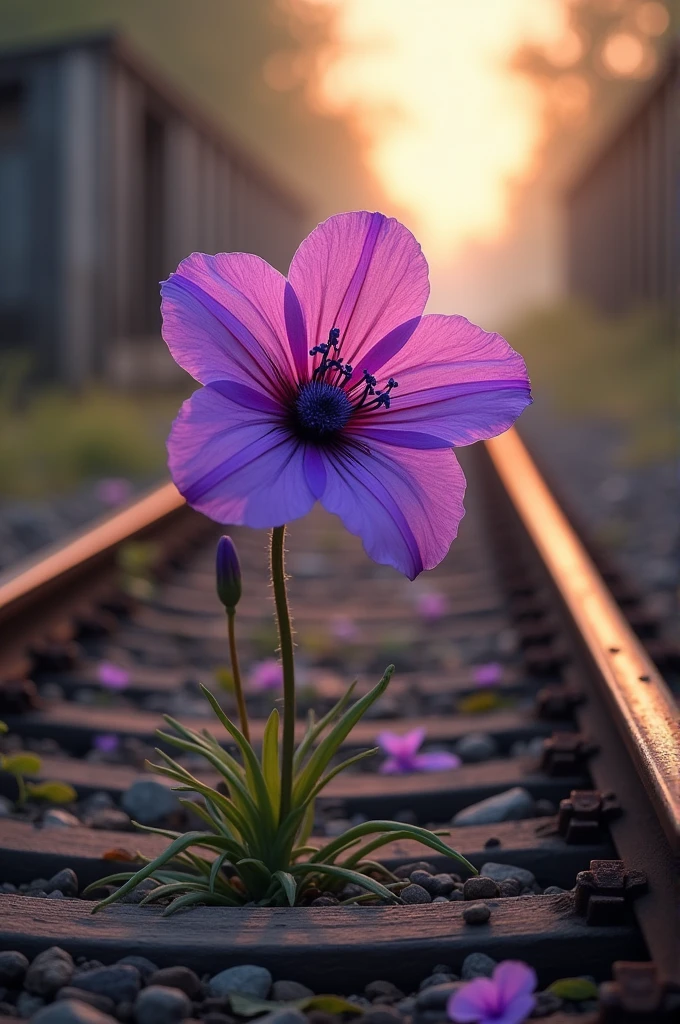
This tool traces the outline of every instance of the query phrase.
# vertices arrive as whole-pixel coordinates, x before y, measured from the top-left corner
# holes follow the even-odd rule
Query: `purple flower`
[[[99,501],[108,506],[113,507],[123,504],[129,500],[132,494],[132,485],[130,481],[124,478],[106,478],[99,481],[96,488],[96,495]]]
[[[535,1004],[535,997],[531,995],[537,984],[536,973],[525,962],[506,960],[495,966],[492,978],[477,978],[469,982],[456,991],[448,1000],[447,1011],[450,1019],[458,1024],[519,1024],[527,1019]]]
[[[269,690],[280,689],[283,683],[283,670],[280,662],[275,659],[267,659],[258,663],[252,667],[249,677],[249,683],[252,690],[262,692]]]
[[[97,668],[97,677],[100,684],[107,689],[116,690],[123,690],[130,684],[130,675],[129,671],[113,663],[106,661],[102,661]]]
[[[389,731],[381,732],[377,737],[377,744],[388,756],[378,769],[385,774],[403,774],[416,772],[441,771],[460,767],[461,759],[455,755],[442,751],[421,754],[417,753],[426,736],[426,729],[421,727],[400,735]]]
[[[114,753],[118,748],[120,744],[120,738],[115,734],[97,734],[93,740],[93,748],[103,753]]]
[[[502,678],[502,667],[500,663],[494,662],[483,664],[474,667],[473,672],[473,678],[475,683],[479,686],[493,686],[499,684]]]
[[[218,542],[216,556],[216,584],[218,596],[225,608],[233,610],[239,602],[242,592],[242,581],[240,565],[235,545],[229,536],[223,535]]]
[[[445,595],[439,592],[424,592],[418,595],[416,602],[418,612],[423,619],[431,621],[435,621],[442,618],[446,613],[448,609],[448,602]]]
[[[429,294],[428,267],[417,241],[402,224],[377,212],[338,214],[317,227],[297,248],[287,279],[257,256],[240,253],[189,256],[162,286],[163,336],[176,362],[203,384],[184,404],[168,438],[169,466],[174,482],[189,504],[219,522],[260,528],[278,526],[307,514],[317,500],[362,539],[368,555],[378,562],[392,565],[411,578],[439,563],[455,537],[462,514],[465,478],[451,449],[506,431],[532,399],[524,361],[499,335],[485,332],[460,316],[422,315]]]

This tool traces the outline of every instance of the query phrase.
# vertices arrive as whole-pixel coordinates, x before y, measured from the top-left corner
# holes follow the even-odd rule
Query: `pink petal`
[[[404,774],[409,770],[395,757],[389,757],[379,765],[379,773],[384,774]]]
[[[447,1006],[447,1012],[450,1019],[458,1024],[471,1024],[475,1022],[492,1020],[491,1014],[495,1012],[497,1006],[496,997],[496,989],[492,980],[487,978],[478,978],[469,982],[456,991],[449,1000]]]
[[[284,303],[286,280],[281,274],[257,256],[240,253],[209,255],[195,253],[183,261],[162,287],[163,336],[176,362],[202,383],[218,380],[234,380],[278,394],[295,379],[295,360],[289,344]],[[288,316],[294,326],[295,311]]]
[[[415,767],[420,771],[430,772],[451,770],[460,767],[461,763],[460,758],[453,754],[443,751],[434,751],[415,755],[414,759]]]
[[[502,664],[495,662],[490,662],[473,667],[473,678],[475,683],[480,686],[491,686],[496,685],[501,682],[503,673]]]
[[[370,451],[347,447],[342,453],[327,451],[323,453],[327,473],[326,486],[320,501],[327,510],[338,515],[348,530],[361,537],[367,554],[376,562],[392,565],[413,580],[423,569],[431,569],[443,559],[457,533],[458,525],[464,513],[462,501],[465,489],[465,478],[455,457],[451,451],[410,451],[374,442]]]
[[[485,332],[461,316],[424,316],[410,340],[401,352],[383,368],[382,375],[396,378],[398,383],[388,415],[378,415],[372,410],[354,418],[352,430],[368,438],[411,448],[430,448],[463,445],[499,434],[508,428],[531,401],[529,381],[524,360],[498,335]]]
[[[280,525],[306,514],[314,503],[314,496],[306,482],[301,449],[273,415],[237,402],[210,385],[195,392],[183,405],[168,437],[169,469],[174,482],[190,505],[220,523],[243,524],[257,528]]]
[[[426,729],[423,727],[417,727],[400,736],[402,747],[402,753],[408,756],[415,754],[421,746],[426,736]]]
[[[342,358],[360,371],[370,350],[392,331],[397,332],[382,348],[381,361],[406,343],[423,311],[429,294],[428,267],[419,245],[411,233],[396,220],[377,213],[359,212],[337,215],[320,224],[300,245],[290,265],[289,280],[299,298],[307,328],[309,348],[327,341],[330,329],[337,326],[341,331]],[[402,325],[411,320],[415,321],[407,328]]]
[[[493,972],[493,980],[498,989],[504,1004],[510,1004],[516,997],[530,994],[537,986],[537,977],[535,971],[527,964],[521,961],[505,960],[498,964]]]
[[[376,738],[378,746],[386,753],[395,757],[400,757],[404,752],[404,736],[387,730],[379,733]]]
[[[532,995],[521,995],[516,997],[500,1016],[490,1018],[490,1024],[521,1024],[528,1019],[536,1003],[536,998]]]

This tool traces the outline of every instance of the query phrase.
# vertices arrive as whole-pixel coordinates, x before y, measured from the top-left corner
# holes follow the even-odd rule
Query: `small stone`
[[[523,887],[531,887],[536,884],[536,879],[532,872],[527,869],[514,865],[487,862],[480,868],[480,875],[484,875],[499,883],[510,879],[514,879]]]
[[[286,1002],[310,997],[315,994],[310,988],[296,981],[280,980],[273,983],[270,999],[274,1001],[279,1002]]]
[[[66,1000],[79,1000],[91,1006],[104,1013],[114,1014],[115,1008],[115,1004],[113,1000],[106,996],[79,989],[73,986],[66,986],[60,989],[55,998],[59,1001]]]
[[[47,893],[43,889],[39,888],[30,888],[25,890],[24,894],[28,897],[35,898],[47,898]]]
[[[465,957],[462,965],[461,976],[463,980],[469,980],[480,977],[486,977],[490,978],[497,963],[494,959],[481,952],[474,952]]]
[[[417,1013],[425,1011],[444,1011],[449,999],[461,986],[461,981],[453,981],[427,987],[418,993],[416,1000],[416,1009]]]
[[[132,1002],[128,1001],[123,1001],[117,1005],[115,1016],[117,1020],[123,1024],[128,1024],[128,1022],[132,1022],[134,1013],[134,1007]]]
[[[335,1015],[330,1014],[324,1011],[313,1009],[306,1012],[308,1024],[340,1024],[341,1018]]]
[[[148,878],[139,883],[132,891],[120,898],[120,903],[132,905],[139,905],[145,897],[156,888],[158,883],[152,879]]]
[[[499,755],[498,744],[491,735],[480,733],[471,733],[461,738],[455,746],[455,752],[464,763],[477,763],[489,760]]]
[[[448,900],[451,901],[463,901],[464,899],[462,890],[455,890],[449,895]]]
[[[122,958],[116,962],[120,965],[130,965],[136,968],[140,973],[144,986],[148,983],[150,976],[159,971],[158,966],[147,958],[142,956],[134,955],[129,955]],[[96,966],[103,966],[100,963]]]
[[[82,1000],[63,1000],[51,1004],[38,1011],[31,1019],[31,1024],[116,1024],[116,1018],[102,1012]]]
[[[429,892],[430,890],[429,886],[434,877],[433,875],[428,872],[421,870],[414,870],[409,877],[411,882],[424,888]]]
[[[360,896],[366,892],[364,888],[357,884],[353,883],[347,883],[340,893],[340,898],[344,900]]]
[[[196,999],[202,991],[201,981],[194,971],[184,966],[174,966],[157,970],[145,980],[145,984],[152,986],[159,986],[167,988],[179,989],[191,999]]]
[[[428,889],[434,896],[445,896],[452,892],[455,886],[455,883],[449,874],[441,873],[434,876],[432,881]]]
[[[547,1017],[561,1009],[563,1005],[563,1000],[555,994],[548,991],[535,993],[535,1005],[530,1016],[532,1018],[540,1018]]]
[[[236,1019],[229,1015],[229,1014],[218,1011],[212,1011],[203,1014],[201,1018],[202,1024],[236,1024]]]
[[[554,895],[561,894],[568,891],[558,886],[549,886],[543,890],[544,895]]]
[[[384,1005],[373,1005],[371,1008],[367,1009],[361,1017],[362,1024],[402,1024],[403,1019],[401,1014],[395,1007]]]
[[[74,897],[78,895],[79,887],[79,883],[76,873],[70,868],[64,868],[53,876],[43,887],[48,894],[52,894],[55,890],[59,890],[65,897]]]
[[[45,894],[47,899],[56,899],[60,900],[66,898],[63,892],[58,889],[54,889],[51,893]]]
[[[18,951],[9,950],[9,951],[0,952],[0,986],[17,987],[21,984],[23,980],[29,965],[29,961],[25,955]]]
[[[120,831],[130,831],[132,827],[130,816],[123,811],[116,808],[103,808],[89,814],[85,819],[84,824],[93,829],[99,830]]]
[[[490,837],[485,841],[484,846],[485,849],[492,848],[496,848],[501,846],[502,844],[500,839],[496,837]]]
[[[73,986],[98,994],[107,996],[117,1003],[125,1001],[134,1002],[141,986],[141,979],[139,971],[133,966],[129,964],[122,965],[116,964],[76,974],[72,979]]]
[[[453,818],[451,822],[453,826],[462,826],[488,824],[511,820],[518,820],[530,817],[534,814],[534,801],[529,792],[521,787],[514,787],[509,790],[473,804],[458,812]]]
[[[422,870],[432,875],[436,874],[436,868],[430,863],[422,861],[414,862],[396,868],[393,873],[400,879],[410,879],[411,874],[417,870]]]
[[[490,907],[483,903],[475,903],[467,907],[463,911],[463,918],[466,923],[472,925],[478,925],[486,923],[489,919],[491,915]]]
[[[278,1009],[258,1018],[258,1024],[307,1024],[307,1018],[299,1009],[292,1007],[287,1007]]]
[[[53,946],[38,955],[32,962],[26,973],[25,982],[25,987],[29,992],[43,996],[51,996],[71,981],[74,969],[74,963],[69,953],[57,946]]]
[[[84,813],[89,814],[105,809],[113,808],[115,806],[114,801],[110,794],[105,791],[97,791],[83,800],[81,805]]]
[[[437,903],[438,904],[451,902],[450,901],[449,897],[445,896],[437,896],[432,898],[432,902],[433,904]]]
[[[177,1024],[192,1015],[192,1004],[185,992],[177,988],[160,985],[150,985],[139,993],[134,1003],[134,1017],[137,1024]]]
[[[176,793],[166,786],[152,779],[143,778],[135,781],[123,795],[121,802],[122,808],[133,820],[146,825],[154,825],[162,823],[168,816],[181,809]]]
[[[378,979],[370,982],[366,986],[364,992],[367,998],[373,1001],[378,998],[385,999],[396,1002],[404,998],[404,993],[395,985],[392,982]]]
[[[517,880],[510,878],[501,882],[499,886],[500,896],[504,898],[510,898],[519,896],[522,888]]]
[[[326,896],[322,896],[318,897],[311,901],[310,906],[316,907],[338,906],[340,901],[334,897]]]
[[[491,878],[481,874],[465,881],[463,889],[463,896],[466,901],[492,898],[496,898],[500,895],[499,884]]]
[[[425,991],[428,988],[448,983],[457,980],[453,972],[434,972],[423,980],[419,987],[419,992]]]
[[[77,817],[69,812],[59,808],[49,808],[44,814],[42,820],[42,826],[45,828],[63,828],[80,827],[81,823]]]
[[[430,893],[420,885],[410,884],[399,893],[405,904],[429,904],[432,900]]]
[[[5,818],[9,817],[13,814],[14,810],[12,802],[6,797],[0,795],[0,818]]]
[[[16,1007],[21,1017],[25,1019],[33,1019],[34,1015],[45,1005],[45,999],[41,996],[24,991],[19,994],[16,1003]]]
[[[263,999],[267,998],[272,985],[272,976],[268,970],[260,966],[247,964],[229,968],[212,977],[209,983],[210,994],[220,996],[236,993],[254,996]]]

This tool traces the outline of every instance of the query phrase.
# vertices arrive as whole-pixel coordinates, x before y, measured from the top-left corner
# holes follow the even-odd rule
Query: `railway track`
[[[448,558],[424,580],[409,585],[364,557],[359,543],[321,512],[293,525],[289,534],[292,603],[296,618],[302,706],[330,707],[354,674],[365,691],[390,660],[398,667],[380,718],[367,718],[351,735],[352,747],[371,747],[381,730],[426,729],[426,743],[458,752],[464,763],[454,771],[387,776],[370,769],[338,776],[320,801],[314,831],[333,836],[349,822],[390,817],[451,829],[445,841],[483,872],[513,882],[484,896],[461,880],[444,902],[395,907],[196,908],[177,918],[165,919],[155,907],[115,904],[93,917],[82,888],[128,864],[137,851],[153,858],[167,843],[160,835],[131,832],[128,812],[140,817],[141,772],[165,709],[196,728],[213,727],[197,691],[199,681],[217,689],[228,661],[224,620],[214,590],[213,564],[218,528],[187,508],[170,484],[8,579],[0,580],[0,716],[10,729],[4,748],[32,750],[41,757],[31,781],[56,780],[73,785],[78,799],[69,809],[25,811],[0,818],[0,948],[34,956],[57,945],[82,963],[142,955],[161,968],[181,965],[203,976],[251,963],[317,991],[360,996],[376,980],[397,985],[402,995],[363,1006],[381,1024],[387,1012],[425,1024],[446,1018],[437,978],[417,992],[437,964],[448,992],[473,955],[528,961],[538,973],[540,989],[566,976],[588,976],[605,985],[600,1003],[542,997],[547,1020],[618,1021],[671,1021],[680,1017],[680,928],[678,920],[678,856],[680,852],[680,730],[677,708],[654,662],[654,627],[631,593],[608,569],[608,587],[552,497],[514,430],[467,454],[468,515]],[[245,577],[238,618],[244,663],[255,665],[274,651],[263,534],[234,529]],[[431,873],[456,870],[452,862],[410,842],[394,841],[380,859],[393,870],[424,861]],[[158,782],[147,794],[147,822],[171,821],[179,828],[191,827],[168,790]],[[192,1013],[214,1024],[234,1019],[234,1006],[206,1004],[194,992]],[[44,999],[18,998],[10,985],[0,998],[7,1019],[39,1008]],[[50,880],[65,869],[75,871],[79,893],[45,899]],[[254,735],[260,737],[272,694],[253,695]],[[101,683],[102,662],[125,669],[125,688],[111,689]],[[463,915],[473,902],[490,910],[487,923],[471,924]],[[14,777],[5,771],[0,778],[6,806],[18,796]],[[485,821],[478,803],[495,797],[496,816]],[[133,1019],[125,999],[115,1010],[118,1020]],[[220,692],[227,710],[234,710],[228,687]]]

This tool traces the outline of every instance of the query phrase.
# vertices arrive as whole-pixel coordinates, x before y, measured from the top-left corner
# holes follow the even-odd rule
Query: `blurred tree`
[[[380,204],[380,190],[363,161],[361,140],[345,119],[324,114],[308,105],[305,89],[306,69],[323,42],[332,36],[334,12],[330,6],[320,5],[305,9],[280,0],[122,0],[0,0],[0,48],[115,29],[125,33],[147,58],[234,137],[242,142],[299,192],[310,205],[313,216],[318,219],[338,210]]]

